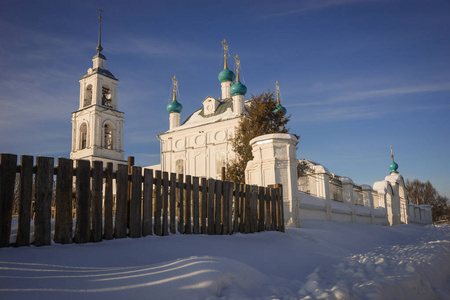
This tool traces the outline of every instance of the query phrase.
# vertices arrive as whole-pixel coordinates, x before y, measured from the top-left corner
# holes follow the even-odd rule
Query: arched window
[[[87,142],[87,127],[86,123],[83,123],[80,127],[79,133],[80,131],[79,149],[86,149],[88,147]]]
[[[86,89],[85,93],[84,106],[86,106],[91,105],[92,101],[92,85],[89,84]]]
[[[107,123],[104,127],[104,148],[109,149],[113,149],[113,135],[112,126],[111,126],[108,124]]]
[[[112,100],[110,88],[108,86],[104,85],[102,87],[102,105],[109,107],[112,107],[111,98]]]
[[[177,161],[176,159],[175,168],[176,174],[183,174],[184,170],[184,161],[182,159],[178,159]]]

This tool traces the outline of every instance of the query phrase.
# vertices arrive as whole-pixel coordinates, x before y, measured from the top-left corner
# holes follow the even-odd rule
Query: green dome
[[[282,114],[285,115],[287,111],[286,108],[281,105],[282,104],[277,103],[276,105],[276,109],[272,112],[276,114],[281,110],[282,110]]]
[[[238,81],[230,87],[230,92],[232,96],[239,95],[245,95],[247,91],[247,89],[245,85],[244,85],[239,81]]]
[[[181,113],[183,107],[180,103],[175,100],[172,101],[172,102],[167,105],[167,111],[170,113]]]
[[[230,70],[227,68],[225,68],[219,73],[218,78],[220,82],[225,82],[234,81],[235,77],[234,73]]]
[[[399,173],[397,172],[398,166],[398,164],[394,161],[393,160],[389,166],[389,170],[390,168],[391,173]]]

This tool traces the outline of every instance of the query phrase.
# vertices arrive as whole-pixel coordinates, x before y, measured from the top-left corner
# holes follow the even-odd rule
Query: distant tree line
[[[407,180],[406,183],[407,190],[408,200],[418,205],[427,204],[431,206],[433,221],[437,221],[445,219],[450,221],[450,205],[449,198],[445,196],[440,195],[429,181],[425,182],[422,182],[416,179],[412,181]]]

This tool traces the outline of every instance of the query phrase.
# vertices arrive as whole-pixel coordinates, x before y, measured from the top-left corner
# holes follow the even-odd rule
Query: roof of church
[[[94,74],[100,74],[115,80],[119,80],[118,79],[114,77],[114,75],[109,71],[105,69],[99,68],[94,68],[96,69],[92,69],[92,72],[88,72],[80,79],[88,77]]]

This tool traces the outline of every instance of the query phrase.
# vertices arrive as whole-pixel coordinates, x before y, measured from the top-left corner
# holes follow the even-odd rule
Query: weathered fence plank
[[[54,159],[49,157],[42,157],[38,156],[36,160],[37,171],[36,176],[36,200],[35,205],[36,209],[35,226],[35,246],[51,245],[51,207],[53,183]],[[87,180],[89,180],[89,173],[87,176]]]
[[[277,217],[278,223],[277,230],[279,231],[283,231],[282,226],[283,228],[283,224],[282,209],[283,203],[282,194],[282,190],[279,186],[277,189],[278,200],[277,203]]]
[[[239,196],[240,198],[239,203],[240,201],[239,216],[240,221],[239,224],[239,232],[244,233],[245,207],[245,186],[244,184],[240,184],[240,192]]]
[[[270,207],[271,209],[270,202],[271,198],[270,196],[271,190],[269,187],[265,187],[265,194],[264,198],[265,202],[265,230],[269,231],[270,230],[271,230],[271,214]]]
[[[250,233],[251,231],[251,186],[249,185],[245,185],[245,206],[244,225],[244,233]]]
[[[283,187],[280,183],[280,200],[281,206],[280,204],[281,214],[281,232],[285,232],[284,214],[284,208]]]
[[[92,206],[92,229],[91,240],[94,242],[100,242],[102,239],[102,229],[103,197],[103,161],[93,161],[92,184],[92,198],[91,202]]]
[[[10,154],[0,154],[0,247],[5,247],[9,246],[9,244],[11,229],[12,213],[14,194],[14,187],[15,183],[16,173],[17,156]]]
[[[125,238],[127,235],[127,205],[128,183],[128,165],[119,164],[117,165],[116,180],[116,190],[117,194],[116,197],[116,202],[115,225],[114,232],[115,238]]]
[[[161,219],[162,203],[161,186],[162,188],[162,174],[160,170],[156,170],[155,175],[156,175],[155,194],[155,201],[154,222],[154,231],[155,235],[162,235]]]
[[[177,212],[178,216],[178,232],[182,234],[184,233],[185,226],[184,217],[184,191],[183,184],[184,186],[183,179],[183,174],[179,174],[178,177],[178,194],[177,192],[178,199],[177,204],[178,202],[178,208]]]
[[[276,203],[277,191],[275,188],[271,188],[271,230],[276,230],[276,218],[277,220],[276,213]]]
[[[170,194],[169,203],[170,223],[170,233],[172,234],[176,234],[176,173],[171,173],[170,176]]]
[[[70,159],[62,158],[58,158],[57,165],[56,192],[56,197],[55,202],[56,207],[55,226],[55,234],[54,239],[55,243],[68,244],[73,243],[72,236],[72,203],[73,181],[73,161]]]
[[[215,187],[215,180],[210,178],[209,180],[208,178],[208,203],[207,212],[208,210],[207,219],[207,225],[208,223],[207,234],[209,235],[213,235],[214,233],[214,207]]]
[[[201,195],[202,193],[201,202],[201,233],[206,235],[207,231],[207,198],[207,182],[206,178],[202,178],[201,181]]]
[[[227,234],[232,234],[233,232],[232,228],[233,224],[232,222],[233,212],[233,199],[234,183],[232,182],[228,182],[228,199],[226,209],[227,207],[228,212],[226,220],[224,217],[224,222],[226,222],[228,227],[228,231]]]
[[[222,193],[223,182],[220,180],[216,180],[215,191],[216,196],[215,201],[215,214],[214,219],[215,223],[215,227],[214,231],[216,235],[218,235],[222,234]]]
[[[222,212],[222,234],[229,234],[229,221],[228,223],[229,216],[231,212],[229,210],[229,200],[230,202],[229,195],[229,182],[225,181],[223,181],[223,185],[222,186],[223,190],[223,194],[222,205],[223,203]]]
[[[89,201],[90,187],[90,162],[86,160],[77,160],[76,163],[76,216],[75,239],[75,243],[85,243],[89,241],[90,227],[90,205]]]
[[[163,224],[162,229],[162,235],[168,235],[168,226],[169,204],[168,197],[170,196],[168,195],[169,177],[168,172],[163,172],[163,207],[162,220]]]
[[[113,239],[113,232],[114,234],[113,225],[113,185],[112,187],[113,181],[113,162],[108,162],[106,166],[104,175],[105,177],[105,183],[104,216],[104,238],[108,240]]]
[[[252,233],[257,232],[258,214],[258,186],[254,185],[252,185],[251,188],[251,219],[250,232]]]
[[[191,224],[191,213],[192,205],[191,201],[192,183],[191,177],[190,175],[186,175],[186,188],[185,201],[186,199],[185,208],[185,232],[186,234],[190,234],[192,233]]]
[[[239,232],[239,220],[240,200],[240,194],[239,196],[240,190],[240,184],[238,183],[232,183],[233,186],[234,184],[234,207],[233,205],[234,212],[233,231],[231,232]]]
[[[258,219],[258,227],[257,231],[262,232],[260,231],[264,231],[265,212],[264,193],[265,190],[264,187],[259,187],[258,190],[258,206],[259,210]]]
[[[193,233],[195,234],[199,234],[200,230],[199,229],[200,225],[199,224],[199,177],[193,177],[193,194],[192,198],[193,216]]]
[[[142,236],[141,204],[142,192],[142,168],[139,166],[132,166],[131,179],[131,188],[130,211],[130,219],[129,234],[131,238],[137,238]]]
[[[143,211],[142,230],[142,234],[144,237],[148,235],[152,235],[153,231],[152,221],[153,219],[153,198],[152,200],[153,194],[153,170],[149,169],[144,169],[144,176],[143,199]]]
[[[33,157],[31,156],[22,155],[20,160],[21,168],[20,179],[19,206],[19,212],[18,229],[16,242],[15,246],[30,246],[30,235],[31,205],[32,195],[33,173]],[[72,177],[69,178],[71,183],[70,187],[72,190]],[[72,232],[72,223],[71,221],[70,232]],[[70,242],[72,242],[72,237],[70,234]],[[71,165],[72,170],[74,165]]]

